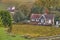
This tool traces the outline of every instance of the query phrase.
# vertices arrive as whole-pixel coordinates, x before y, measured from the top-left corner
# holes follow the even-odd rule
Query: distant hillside
[[[1,0],[1,3],[5,4],[8,5],[6,4],[11,5],[12,4],[13,5],[17,3],[22,4],[30,5],[30,6],[37,0]]]
[[[9,5],[14,5],[16,3],[27,5],[29,7],[31,7],[36,0],[1,0],[1,3],[8,6],[8,5],[11,6]]]

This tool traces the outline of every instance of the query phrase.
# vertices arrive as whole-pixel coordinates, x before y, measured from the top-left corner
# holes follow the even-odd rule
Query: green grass
[[[13,25],[12,29],[12,33],[16,34],[25,35],[29,35],[31,37],[39,37],[43,36],[44,37],[49,36],[53,36],[60,35],[60,27],[58,28],[57,28],[53,26],[42,26],[34,25],[22,24],[23,25],[19,24],[14,24],[16,25]]]
[[[29,40],[27,39],[26,39],[20,36],[21,35],[16,35],[16,37],[13,37],[5,32],[4,29],[6,28],[0,27],[0,40]]]

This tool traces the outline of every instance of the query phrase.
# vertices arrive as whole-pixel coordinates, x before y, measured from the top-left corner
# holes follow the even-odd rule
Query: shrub
[[[0,27],[3,27],[3,25],[1,17],[0,18]]]
[[[8,11],[2,10],[4,11],[0,11],[0,15],[2,20],[2,22],[5,27],[9,27],[9,32],[10,32],[12,27],[10,26],[12,26],[12,22],[10,14]]]
[[[8,11],[0,11],[0,15],[4,26],[11,26],[11,23],[12,25],[11,17]]]

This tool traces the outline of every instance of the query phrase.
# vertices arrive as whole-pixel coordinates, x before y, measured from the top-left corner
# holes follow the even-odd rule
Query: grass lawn
[[[51,27],[47,26],[42,26],[30,25],[13,25],[12,33],[18,34],[14,36],[16,37],[10,36],[12,35],[7,34],[4,27],[0,27],[0,40],[29,40],[31,39],[26,39],[26,38],[19,36],[21,35],[23,35],[28,34],[32,37],[43,36],[51,36],[56,35],[60,35],[60,28]],[[34,38],[30,40],[36,40]],[[20,35],[19,35],[19,34],[20,34]]]
[[[0,27],[0,40],[29,40],[27,39],[26,39],[22,37],[21,37],[18,35],[15,36],[17,37],[13,37],[5,32],[4,30],[6,29],[2,27]]]
[[[21,24],[23,25],[19,24],[14,24],[16,25],[13,25],[12,29],[12,33],[16,34],[25,35],[29,35],[31,37],[38,37],[45,36],[43,37],[48,36],[53,36],[60,35],[60,28],[58,28],[50,26],[43,26],[33,25]]]

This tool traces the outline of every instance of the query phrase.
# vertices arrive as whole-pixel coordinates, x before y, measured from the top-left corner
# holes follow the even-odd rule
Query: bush
[[[12,27],[12,22],[10,14],[8,11],[2,10],[4,11],[0,11],[0,15],[2,20],[2,22],[5,27],[9,27],[8,33],[9,31],[10,33],[12,28],[11,25]]]
[[[11,26],[11,23],[12,25],[11,17],[8,11],[0,11],[0,15],[4,26]]]
[[[3,27],[3,25],[1,17],[0,18],[0,27]]]

